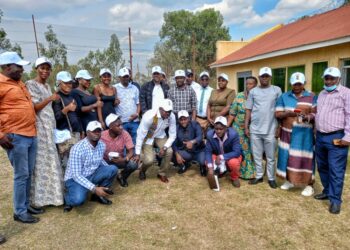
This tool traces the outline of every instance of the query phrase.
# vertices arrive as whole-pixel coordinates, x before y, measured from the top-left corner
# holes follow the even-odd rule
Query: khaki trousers
[[[148,168],[152,166],[154,162],[155,156],[153,145],[144,144],[142,148],[142,153],[141,158],[143,163],[142,166],[142,171],[146,172]],[[158,174],[164,176],[166,175],[166,172],[168,168],[169,167],[173,152],[171,147],[169,148],[168,148],[163,158],[162,159],[160,167],[158,171]],[[166,136],[165,138],[155,138],[153,144],[160,148],[164,148],[163,147],[167,140]]]

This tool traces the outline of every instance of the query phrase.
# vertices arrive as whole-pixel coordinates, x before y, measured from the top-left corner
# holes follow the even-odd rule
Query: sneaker
[[[294,185],[288,181],[285,181],[285,183],[279,187],[283,190],[289,190],[289,189],[294,187]]]
[[[301,193],[301,195],[308,197],[308,196],[312,196],[314,194],[314,190],[313,187],[308,185],[308,187],[307,185]]]

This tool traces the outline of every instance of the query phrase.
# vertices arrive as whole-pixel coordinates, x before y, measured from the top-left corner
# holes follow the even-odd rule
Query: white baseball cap
[[[102,68],[99,73],[99,76],[101,76],[106,73],[110,74],[112,77],[112,75],[111,71],[107,68]]]
[[[305,83],[305,75],[303,73],[297,72],[295,74],[294,72],[291,76],[290,81],[291,85],[293,85],[297,83],[300,83],[304,85]]]
[[[56,77],[56,81],[71,82],[73,80],[71,74],[69,72],[65,71],[61,71],[57,73]]]
[[[105,122],[106,122],[107,127],[109,127],[109,125],[115,121],[120,118],[119,116],[113,113],[109,114],[106,118]]]
[[[207,76],[209,78],[210,77],[208,72],[204,71],[200,73],[199,77],[202,78],[203,76]]]
[[[91,80],[93,78],[87,70],[79,70],[76,75],[75,78],[76,79],[82,78],[86,80]]]
[[[175,73],[175,78],[178,77],[186,77],[185,72],[184,70],[176,70]]]
[[[5,53],[0,54],[0,65],[15,64],[21,66],[28,65],[31,63],[28,61],[26,61],[21,58],[16,52],[3,52]]]
[[[332,76],[333,77],[339,77],[337,78],[341,77],[341,73],[339,69],[335,67],[330,67],[328,68],[324,71],[323,78],[328,75]]]
[[[217,77],[220,78],[220,77],[226,80],[227,81],[229,81],[229,78],[227,74],[223,73],[222,73]]]
[[[152,74],[157,73],[161,74],[162,72],[162,70],[160,66],[154,66],[152,69]]]
[[[173,104],[171,100],[169,99],[166,99],[162,100],[159,106],[160,107],[164,109],[164,111],[168,111],[166,112],[173,110]]]
[[[36,68],[41,65],[43,64],[47,64],[51,66],[49,67],[52,67],[52,63],[50,61],[47,57],[38,57],[40,58],[36,59],[35,64],[35,68]]]
[[[267,75],[272,76],[272,72],[271,68],[267,67],[262,67],[264,68],[260,68],[259,72],[259,76],[261,76],[265,74],[269,74]]]
[[[93,131],[97,129],[98,129],[102,130],[102,126],[100,122],[96,121],[92,121],[90,122],[89,122],[86,128],[86,131]]]
[[[222,125],[227,126],[227,119],[226,118],[222,116],[218,116],[215,120],[214,124],[219,123],[224,124]]]
[[[180,119],[182,117],[187,117],[185,118],[189,117],[189,113],[185,110],[182,110],[178,112],[178,118]]]
[[[118,75],[121,77],[123,77],[127,75],[128,77],[130,75],[129,71],[125,66],[123,69],[122,67],[119,71]]]

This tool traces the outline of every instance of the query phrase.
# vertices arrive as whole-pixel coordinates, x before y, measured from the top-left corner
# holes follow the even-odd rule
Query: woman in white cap
[[[229,112],[230,107],[235,97],[235,92],[233,89],[227,88],[228,80],[229,82],[229,77],[224,73],[223,73],[219,75],[218,80],[218,89],[212,91],[209,100],[207,108],[207,116],[208,122],[212,125],[210,126],[214,126],[214,122],[216,118],[216,117],[221,116],[227,117]]]
[[[292,86],[292,90],[281,95],[277,101],[275,116],[281,120],[280,137],[278,144],[278,152],[277,175],[286,180],[280,189],[287,190],[293,187],[305,187],[301,194],[304,196],[311,196],[314,192],[312,185],[314,181],[314,144],[313,123],[316,103],[316,99],[313,93],[304,90],[305,78],[304,74],[298,72],[291,75],[290,82]]]
[[[117,90],[111,84],[112,78],[112,74],[110,70],[106,68],[101,68],[99,76],[100,74],[101,83],[95,85],[93,92],[96,97],[101,99],[100,100],[103,102],[103,106],[97,108],[99,122],[102,124],[103,129],[107,129],[106,125],[105,124],[105,120],[108,115],[112,113],[116,114],[115,108],[120,102],[118,98],[117,97]]]
[[[79,84],[77,88],[73,89],[71,93],[77,104],[77,111],[81,121],[83,130],[86,131],[86,127],[89,122],[98,120],[97,109],[103,107],[103,102],[98,99],[95,95],[93,95],[89,92],[90,82],[93,78],[87,70],[79,70],[76,75],[75,79],[77,80]]]
[[[38,145],[35,165],[31,189],[31,204],[36,207],[41,207],[49,205],[53,205],[58,206],[63,204],[63,175],[58,156],[53,136],[55,127],[56,127],[54,113],[51,104],[54,100],[59,100],[59,95],[56,93],[52,94],[50,86],[47,81],[51,73],[51,63],[46,57],[40,57],[35,61],[35,66],[37,74],[35,78],[26,82],[27,89],[29,90],[36,113],[36,121]]]

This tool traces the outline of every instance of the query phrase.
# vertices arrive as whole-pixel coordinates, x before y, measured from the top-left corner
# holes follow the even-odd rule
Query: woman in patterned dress
[[[238,133],[240,138],[240,142],[244,159],[241,163],[240,171],[242,180],[243,179],[249,180],[255,177],[255,168],[252,156],[249,138],[245,135],[244,131],[245,113],[246,113],[245,104],[250,90],[257,86],[257,79],[254,77],[248,77],[246,80],[246,91],[238,93],[232,104],[230,109],[229,114],[228,124],[232,126]]]
[[[27,88],[31,94],[36,114],[37,137],[38,143],[36,162],[33,177],[31,191],[31,202],[33,206],[40,207],[51,205],[59,206],[63,204],[63,175],[58,156],[56,146],[54,142],[53,133],[55,126],[55,119],[51,104],[52,101],[59,100],[59,97],[56,93],[52,94],[50,87],[46,82],[50,75],[52,66],[49,60],[45,56],[37,59],[35,64],[37,75],[35,78],[26,82]]]

